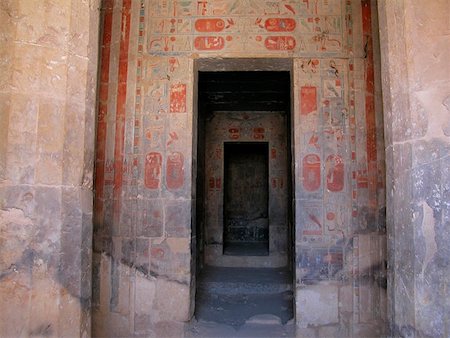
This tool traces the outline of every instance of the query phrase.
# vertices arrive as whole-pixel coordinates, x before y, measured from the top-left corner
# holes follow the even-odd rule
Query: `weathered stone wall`
[[[444,337],[449,335],[449,291],[450,271],[449,267],[450,213],[450,159],[450,65],[448,61],[450,56],[450,2],[446,0],[429,1],[420,0],[416,1],[379,1],[383,92],[385,113],[386,151],[388,165],[387,176],[387,215],[390,276],[388,281],[389,301],[389,316],[392,333],[399,336],[431,337]]]
[[[211,1],[104,1],[99,121],[98,119],[94,288],[94,335],[158,334],[167,327],[177,336],[181,321],[189,320],[193,310],[195,289],[195,237],[191,237],[191,229],[195,229],[196,129],[195,61],[209,58],[211,68],[232,57],[235,63],[240,58],[288,58],[293,62],[292,143],[295,218],[296,320],[300,327],[317,326],[320,334],[358,335],[382,329],[385,312],[384,215],[383,134],[378,128],[382,122],[377,83],[374,44],[376,21],[373,4],[368,1],[239,1],[233,0]]]
[[[41,1],[15,0],[1,2],[0,7],[0,259],[0,335],[5,337],[34,336],[90,336],[91,262],[94,140],[99,20],[99,1]]]

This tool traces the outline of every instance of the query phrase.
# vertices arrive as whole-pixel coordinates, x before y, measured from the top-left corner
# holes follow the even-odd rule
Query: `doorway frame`
[[[287,115],[289,115],[288,128],[286,128],[288,143],[286,146],[288,158],[288,166],[290,166],[288,190],[287,252],[288,264],[292,271],[293,299],[293,318],[296,322],[296,296],[297,291],[296,284],[296,267],[297,263],[296,254],[296,207],[297,209],[295,193],[296,188],[296,174],[295,176],[297,157],[296,159],[294,115],[296,97],[294,94],[294,58],[290,57],[282,58],[267,58],[232,57],[228,58],[202,58],[194,59],[192,68],[193,70],[192,78],[194,83],[192,97],[193,110],[192,127],[192,200],[197,202],[197,183],[198,163],[199,159],[198,154],[198,129],[199,123],[198,94],[199,72],[206,71],[211,72],[246,71],[284,71],[289,72],[290,78],[290,109]],[[196,284],[198,273],[198,255],[201,254],[198,246],[202,244],[197,243],[198,236],[197,231],[197,214],[198,202],[192,204],[191,221],[191,281],[191,293],[190,302],[191,315],[193,315],[195,310],[195,296],[197,288]]]

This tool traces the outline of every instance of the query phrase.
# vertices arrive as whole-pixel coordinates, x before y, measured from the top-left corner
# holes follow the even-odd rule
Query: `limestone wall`
[[[389,165],[387,173],[387,215],[389,242],[389,262],[391,273],[388,280],[389,301],[389,315],[393,335],[445,337],[449,331],[449,263],[449,205],[450,97],[449,35],[450,29],[450,1],[414,1],[379,1],[383,92],[385,113],[386,153]]]
[[[99,1],[18,1],[2,1],[0,8],[0,278],[0,335],[5,337],[50,336],[60,337],[89,336],[91,331],[90,320],[92,232],[93,173],[99,18]]]
[[[195,228],[196,130],[196,68],[206,58],[213,69],[233,58],[234,65],[240,59],[286,58],[292,62],[292,143],[295,239],[292,243],[296,270],[296,320],[299,327],[318,326],[323,334],[357,335],[382,329],[385,316],[384,193],[382,116],[376,70],[377,58],[374,49],[376,18],[374,7],[369,1],[326,0],[310,1],[217,1],[119,0],[104,2],[100,97],[97,139],[94,281],[94,333],[100,335],[158,334],[169,328],[174,336],[181,328],[181,321],[189,320],[193,312],[195,287],[195,237],[190,236]],[[272,62],[266,62],[266,70],[274,69]]]

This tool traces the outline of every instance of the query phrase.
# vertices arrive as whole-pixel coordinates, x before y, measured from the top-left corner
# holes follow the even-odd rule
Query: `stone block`
[[[39,105],[38,135],[38,144],[40,151],[50,153],[56,153],[61,152],[64,141],[64,128],[60,127],[64,125],[65,102],[63,100],[49,99],[42,99]]]
[[[297,246],[297,257],[298,277],[305,283],[310,284],[321,280],[336,279],[343,273],[343,251],[339,246],[333,247],[314,247],[310,248],[303,246]]]
[[[179,321],[175,321],[166,320],[155,323],[154,328],[155,336],[158,337],[182,337],[184,336],[185,324]]]
[[[188,321],[190,318],[190,289],[189,285],[182,284],[176,281],[172,281],[162,278],[158,278],[156,284],[156,295],[154,305],[155,317],[155,321],[168,321],[172,320],[177,321]]]
[[[36,169],[35,167],[37,159],[36,153],[32,150],[30,150],[28,145],[12,144],[8,147],[6,158],[7,165],[5,178],[6,177],[13,182],[27,184],[33,184]]]
[[[100,322],[105,321],[105,325],[102,333],[97,336],[101,337],[131,337],[130,326],[131,328],[130,318],[127,314],[117,313],[109,313],[107,317],[103,315],[100,319]]]
[[[101,285],[100,281],[101,275],[101,254],[95,253],[94,253],[92,257],[92,293],[91,302],[93,310],[98,309],[99,309],[100,305],[100,299]]]
[[[7,131],[9,135],[8,139],[8,143],[13,144],[19,144],[25,141],[30,148],[34,149],[36,142],[36,135],[39,112],[39,99],[29,93],[16,93],[9,96],[9,101],[10,107],[8,128],[4,131]],[[25,139],[24,136],[28,136]]]
[[[60,313],[59,320],[59,328],[58,337],[66,337],[68,338],[76,336],[82,336],[82,326],[86,325],[86,319],[83,320],[82,313],[86,311],[90,311],[90,308],[86,308],[87,304],[82,302],[79,298],[75,297],[69,292],[62,292],[60,297],[59,312]],[[79,325],[74,325],[75,322]]]
[[[271,252],[278,253],[286,253],[287,251],[287,238],[288,234],[287,227],[283,225],[279,226],[276,226],[271,224],[269,227],[269,242],[270,240],[269,248]]]
[[[318,335],[318,337],[327,337],[342,338],[346,338],[350,336],[347,334],[343,334],[339,325],[328,325],[326,326],[322,326],[317,329]]]
[[[39,153],[36,163],[35,182],[41,184],[53,185],[57,185],[61,184],[62,180],[62,152],[56,153]]]
[[[359,285],[359,298],[360,320],[363,323],[369,323],[375,320],[374,315],[375,309],[379,306],[375,302],[376,297],[376,293],[379,289],[371,283],[365,283],[365,285]]]
[[[125,199],[122,200],[120,216],[120,221],[118,225],[115,229],[118,232],[114,234],[118,236],[128,237],[132,236],[136,228],[139,213],[137,204],[139,203],[134,199]]]
[[[91,89],[84,86],[79,86],[80,83],[87,84],[88,72],[87,73],[88,65],[88,60],[85,56],[71,55],[68,57],[67,78],[67,98],[68,102],[74,103],[78,103],[84,105],[86,102],[87,91]]]
[[[72,103],[66,103],[65,109],[64,126],[63,163],[62,162],[63,174],[63,181],[65,184],[76,185],[85,184],[86,177],[84,177],[83,168],[87,159],[84,155],[85,150],[84,148],[88,145],[85,141],[86,126],[84,117],[82,114],[85,108],[83,106]],[[78,126],[77,128],[73,128],[74,125]]]
[[[90,239],[91,235],[83,228],[89,225],[83,224],[83,212],[80,197],[80,189],[76,188],[63,188],[61,198],[61,215],[62,219],[61,234],[61,263],[59,269],[59,274],[60,282],[69,290],[71,295],[77,297],[81,297],[81,279],[85,268],[91,266],[91,262],[86,262],[86,266],[83,266],[82,258],[81,254],[85,247],[92,243]]]
[[[39,93],[40,89],[40,83],[41,67],[42,63],[41,59],[42,51],[42,47],[40,46],[29,44],[15,44],[15,53],[13,79],[12,83],[14,92],[21,93]]]
[[[159,237],[163,235],[164,217],[164,211],[163,204],[162,200],[158,199],[151,199],[147,200],[138,200],[138,210],[142,210],[139,213],[140,218],[138,218],[138,222],[136,226],[136,232],[138,236],[153,237]]]
[[[2,119],[0,119],[0,177],[6,177],[6,163],[7,145],[9,121],[9,115],[11,108],[11,101],[9,95],[5,93],[0,93],[0,116],[2,116]],[[2,82],[1,84],[2,79],[0,77],[0,89],[2,86]],[[2,66],[0,66],[0,73],[2,70]]]
[[[272,198],[269,202],[269,213],[270,223],[273,224],[285,224],[287,221],[287,210],[286,205],[288,200],[287,196],[283,196],[283,197],[276,198]]]
[[[190,275],[190,263],[191,257],[189,244],[191,239],[181,238],[168,238],[162,242],[159,240],[153,240],[151,244],[150,255],[150,274],[154,276],[163,276],[169,278],[174,278],[179,275]]]
[[[386,336],[386,327],[385,323],[381,322],[374,321],[371,323],[357,324],[353,326],[352,331],[353,335],[357,337],[381,337]]]
[[[412,180],[413,184],[412,188],[413,194],[413,198],[417,201],[426,199],[429,204],[433,206],[434,205],[433,201],[440,200],[440,192],[441,172],[440,168],[439,161],[435,161],[418,166],[412,169]]]
[[[191,210],[191,200],[164,200],[165,222],[165,233],[170,237],[189,237],[191,232]]]
[[[439,139],[432,139],[427,141],[421,140],[415,141],[412,147],[411,151],[412,163],[412,167],[416,167],[433,162],[439,159],[441,155],[441,143]]]
[[[154,278],[148,277],[144,275],[137,271],[135,281],[135,291],[134,312],[135,310],[134,319],[134,326],[135,332],[141,333],[150,331],[154,322],[153,317],[153,306],[155,297],[156,287],[156,281]]]
[[[55,259],[54,250],[59,247],[60,243],[61,220],[62,204],[62,192],[61,188],[46,186],[37,186],[35,189],[35,200],[36,202],[34,211],[36,216],[36,229],[34,241],[36,251],[43,255],[48,256],[50,260]]]
[[[100,7],[100,4],[98,7],[93,4],[80,2],[71,2],[71,11],[70,15],[71,17],[69,29],[70,34],[71,38],[68,42],[69,48],[72,54],[83,56],[89,55],[90,50],[88,49],[90,41],[85,39],[84,37],[87,36],[93,27],[89,26],[93,23],[91,22],[95,22],[99,19],[93,19],[92,17],[93,13],[98,14],[95,9]]]
[[[393,146],[393,155],[392,159],[393,163],[393,168],[396,172],[400,173],[410,169],[413,167],[413,155],[412,144],[408,142],[403,143],[398,143]]]
[[[41,58],[40,91],[44,97],[58,99],[64,99],[66,95],[67,81],[67,70],[68,64],[67,51],[63,49],[43,48]]]
[[[99,268],[100,272],[99,289],[100,311],[105,312],[109,311],[110,300],[111,296],[111,282],[112,266],[111,257],[104,254],[100,255],[100,263]]]
[[[189,238],[177,238],[173,237],[171,238],[167,238],[166,241],[169,248],[172,253],[176,255],[179,254],[183,255],[190,254],[191,249],[190,245],[191,239]]]
[[[318,284],[297,288],[296,295],[296,303],[297,325],[303,328],[310,326],[314,326],[335,324],[339,322],[338,301],[338,288],[336,285],[324,283],[318,283]]]
[[[113,259],[111,264],[110,285],[110,299],[109,303],[110,307],[110,311],[126,316],[130,314],[131,309],[130,308],[130,269],[127,265],[122,263],[116,259]]]
[[[81,255],[80,257],[81,249],[81,243],[73,240],[75,236],[74,232],[70,233],[64,232],[61,237],[61,243],[60,264],[58,270],[58,280],[70,295],[81,301],[81,297],[82,287],[81,282],[82,278]]]
[[[0,210],[0,228],[1,232],[0,241],[0,269],[4,274],[12,273],[14,268],[22,268],[31,264],[33,259],[32,244],[35,232],[34,227],[34,223],[32,219],[25,216],[22,210],[13,208],[2,210]]]
[[[24,309],[29,309],[30,305],[31,283],[31,279],[30,266],[25,269],[14,271],[10,274],[4,276],[0,282],[0,307],[3,309],[9,309],[0,315],[0,331],[2,335],[10,337],[29,336],[28,328],[24,325],[29,319],[29,311],[24,311]],[[4,272],[3,268],[0,269]]]
[[[296,331],[296,337],[309,338],[316,338],[317,336],[317,329],[312,327],[304,327],[306,328],[300,327],[296,327],[295,333]]]
[[[136,313],[134,315],[134,333],[139,335],[140,334],[148,334],[153,332],[152,329],[154,328],[154,324],[151,319],[151,315],[147,313],[142,314]]]
[[[136,238],[135,242],[136,246],[136,254],[134,262],[134,266],[135,266],[137,271],[138,271],[144,275],[149,276],[150,268],[149,263],[150,265],[150,243],[149,239],[145,238]]]
[[[49,266],[42,259],[38,259],[35,263],[33,270],[33,284],[31,292],[31,299],[32,299],[30,311],[29,334],[31,336],[55,336],[59,335],[60,300],[60,296],[64,289],[60,287],[56,281],[50,277],[52,268],[49,272]],[[63,316],[69,316],[74,313],[66,312]]]
[[[134,239],[126,238],[121,238],[121,248],[120,261],[130,267],[134,267],[135,253],[135,241]]]
[[[353,312],[353,297],[354,297],[352,285],[346,285],[339,287],[339,310],[341,314],[344,313],[349,314]]]

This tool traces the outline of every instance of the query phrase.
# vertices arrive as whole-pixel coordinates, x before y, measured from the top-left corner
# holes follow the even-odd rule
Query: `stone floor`
[[[238,242],[236,243],[228,243],[224,248],[224,255],[245,256],[265,256],[269,255],[269,242]]]
[[[229,325],[210,322],[198,321],[194,321],[187,325],[184,336],[186,338],[201,338],[244,337],[248,338],[252,337],[257,338],[279,338],[284,337],[289,338],[296,337],[295,325],[291,323],[284,325],[280,324],[276,318],[269,316],[262,315],[260,316],[256,316],[238,328]]]
[[[293,317],[292,275],[286,268],[241,268],[205,267],[199,275],[196,303],[195,319],[187,328],[186,337],[289,337],[294,335],[294,325],[288,324]]]

